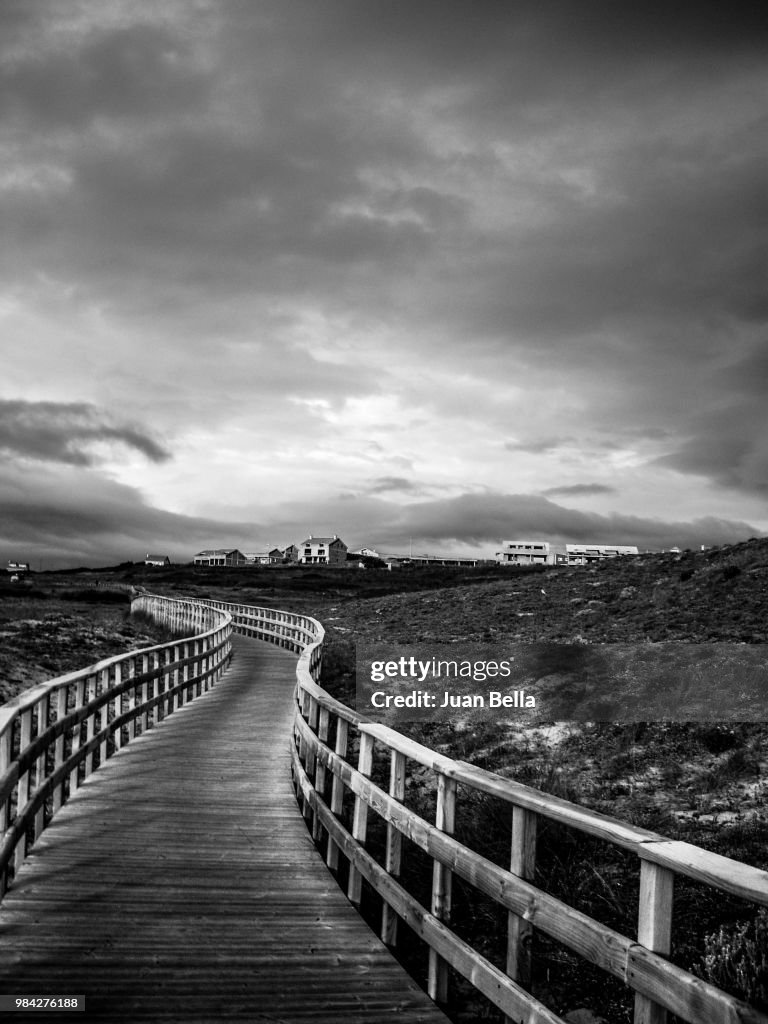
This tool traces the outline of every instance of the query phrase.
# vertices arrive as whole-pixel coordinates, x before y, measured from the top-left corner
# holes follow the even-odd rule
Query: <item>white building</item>
[[[145,566],[162,567],[170,565],[171,561],[169,556],[160,554],[147,553],[144,562]]]
[[[503,546],[501,551],[496,552],[496,561],[501,564],[554,564],[555,556],[554,545],[542,540],[529,540],[523,541],[516,540],[503,542]]]
[[[584,545],[566,544],[567,564],[572,565],[588,564],[610,558],[640,554],[637,546],[623,545],[602,545],[594,544]]]
[[[283,560],[283,552],[277,547],[267,551],[247,552],[243,553],[248,564],[257,564],[261,565],[280,564]]]
[[[241,566],[247,564],[245,557],[238,549],[207,549],[198,553],[194,557],[194,564],[204,566]]]
[[[347,546],[336,534],[332,537],[316,537],[311,535],[304,542],[298,545],[298,561],[303,564],[346,564]]]
[[[533,564],[550,565],[584,565],[615,557],[639,554],[637,546],[625,545],[583,544],[560,544],[539,540],[531,540],[519,541],[505,541],[501,550],[495,553],[498,564],[527,565]]]

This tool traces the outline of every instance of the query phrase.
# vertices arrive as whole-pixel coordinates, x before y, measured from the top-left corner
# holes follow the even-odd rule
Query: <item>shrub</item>
[[[96,588],[80,588],[63,590],[60,595],[62,600],[79,602],[91,604],[126,604],[130,602],[130,594],[125,590],[119,590],[100,587]]]
[[[761,908],[753,921],[722,926],[715,932],[706,937],[703,967],[694,967],[695,972],[701,977],[728,992],[751,1003],[760,1010],[768,1010],[768,909]]]

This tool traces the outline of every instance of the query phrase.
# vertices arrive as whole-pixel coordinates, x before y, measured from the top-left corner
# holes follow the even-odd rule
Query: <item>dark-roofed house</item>
[[[245,552],[244,555],[249,564],[257,564],[261,565],[278,564],[282,562],[283,558],[283,552],[277,547],[267,551]]]
[[[311,534],[308,539],[298,546],[298,561],[303,564],[346,564],[347,546],[336,534],[332,537],[315,537]]]
[[[194,564],[202,566],[242,566],[247,564],[247,560],[244,554],[237,549],[208,549],[197,553],[194,557]]]
[[[170,565],[171,563],[169,556],[165,555],[147,553],[144,562],[145,566],[152,566],[161,567]]]

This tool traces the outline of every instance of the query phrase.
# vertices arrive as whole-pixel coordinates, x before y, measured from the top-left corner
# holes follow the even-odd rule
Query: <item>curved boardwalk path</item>
[[[213,689],[131,743],[88,779],[42,835],[0,908],[0,993],[86,994],[86,1013],[74,1020],[213,1022],[235,1019],[276,1024],[304,1021],[354,1022],[394,1020],[406,1024],[445,1024],[446,1018],[407,975],[346,900],[315,850],[292,793],[289,752],[295,655],[265,643],[235,636],[233,664]],[[34,1013],[31,1018],[63,1021],[65,1014]],[[31,1019],[29,1013],[10,1013],[2,1019]]]

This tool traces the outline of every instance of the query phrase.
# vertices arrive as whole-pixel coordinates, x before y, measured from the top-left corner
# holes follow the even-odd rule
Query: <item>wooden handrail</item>
[[[231,652],[232,617],[226,611],[210,609],[199,603],[143,594],[132,600],[132,612],[142,612],[183,638],[113,657],[36,685],[0,707],[0,900],[30,849],[55,814],[86,778],[124,745],[212,686],[221,675]]]

